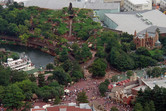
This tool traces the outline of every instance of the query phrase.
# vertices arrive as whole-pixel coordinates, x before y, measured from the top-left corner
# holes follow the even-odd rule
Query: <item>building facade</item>
[[[138,11],[147,10],[151,10],[152,8],[152,0],[124,0],[124,7],[125,11]]]
[[[136,30],[134,36],[133,40],[136,46],[136,48],[143,47],[145,47],[149,49],[158,48],[162,47],[161,46],[161,44],[159,40],[159,35],[156,31],[156,33],[152,33],[148,32],[150,33],[146,32],[145,34],[138,34],[137,36]]]
[[[166,0],[161,0],[160,3],[160,7],[164,9],[166,9]]]

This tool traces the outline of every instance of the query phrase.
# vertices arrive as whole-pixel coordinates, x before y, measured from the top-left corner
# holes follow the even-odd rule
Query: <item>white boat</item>
[[[8,58],[6,63],[3,63],[3,64],[5,67],[9,67],[13,70],[21,70],[26,71],[31,70],[35,68],[35,64],[34,66],[31,61],[25,54],[21,54],[20,58],[16,60],[13,60],[13,58]]]

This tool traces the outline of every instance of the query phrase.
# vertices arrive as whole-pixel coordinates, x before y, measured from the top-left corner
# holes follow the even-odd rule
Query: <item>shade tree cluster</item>
[[[150,51],[143,47],[137,49],[135,47],[132,41],[132,35],[130,35],[126,33],[124,33],[121,35],[120,36],[113,32],[109,31],[105,31],[100,33],[98,38],[97,39],[97,44],[96,42],[97,47],[97,51],[96,56],[99,57],[106,57],[109,64],[114,67],[121,71],[132,70],[138,68],[143,68],[149,66],[153,66],[157,65],[157,62],[163,60],[158,58],[161,54],[156,55],[152,55]],[[136,49],[136,51],[132,51],[135,50]]]
[[[156,85],[153,89],[148,88],[146,89],[145,89],[144,93],[141,89],[138,93],[138,97],[137,95],[135,104],[134,108],[134,111],[145,111],[146,108],[146,111],[163,111],[165,110],[166,102],[166,95],[165,97],[166,92],[166,88],[160,87]]]
[[[62,85],[58,85],[60,84],[56,81],[51,82],[47,84],[46,83],[42,84],[41,83],[42,80],[39,79],[39,85],[36,84],[36,79],[32,79],[32,77],[29,77],[25,72],[17,71],[13,71],[9,68],[5,68],[2,66],[0,66],[0,77],[1,75],[0,84],[0,103],[2,103],[4,107],[8,109],[9,110],[17,109],[18,110],[23,107],[26,108],[30,108],[30,104],[27,102],[26,103],[22,101],[31,101],[33,98],[34,100],[34,95],[37,95],[37,98],[42,99],[47,102],[49,98],[50,99],[57,98],[61,99],[61,98],[64,93],[63,89],[64,89]],[[31,81],[32,80],[34,81]]]

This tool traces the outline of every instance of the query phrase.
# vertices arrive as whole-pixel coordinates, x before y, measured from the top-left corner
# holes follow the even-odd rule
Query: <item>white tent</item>
[[[63,91],[66,93],[70,93],[70,90],[66,89]]]

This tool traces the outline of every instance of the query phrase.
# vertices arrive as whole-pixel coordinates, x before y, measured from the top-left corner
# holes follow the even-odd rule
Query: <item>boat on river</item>
[[[9,67],[13,70],[19,70],[28,71],[34,69],[35,69],[35,65],[33,64],[32,63],[30,59],[24,54],[26,53],[22,53],[20,56],[20,58],[15,60],[13,58],[9,58],[8,57],[7,62],[3,63],[4,68],[5,67]]]

